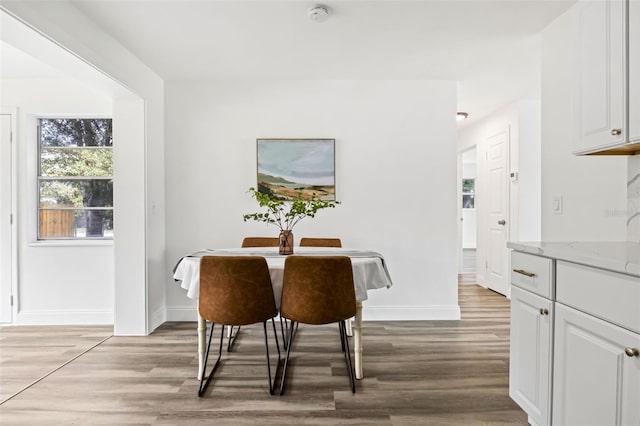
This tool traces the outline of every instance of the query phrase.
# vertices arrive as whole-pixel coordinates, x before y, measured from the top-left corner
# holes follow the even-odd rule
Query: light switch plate
[[[552,208],[553,214],[560,215],[564,214],[563,213],[563,199],[561,195],[557,195],[552,197]]]

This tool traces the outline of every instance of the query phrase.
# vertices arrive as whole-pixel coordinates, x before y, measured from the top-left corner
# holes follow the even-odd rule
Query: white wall
[[[296,242],[303,236],[338,236],[346,247],[365,248],[381,252],[387,261],[395,285],[391,288],[371,292],[363,313],[367,319],[458,319],[456,260],[456,82],[400,81],[224,81],[220,82],[167,82],[166,99],[166,167],[168,275],[172,266],[182,255],[203,248],[238,247],[243,237],[249,235],[277,235],[277,229],[256,223],[243,223],[242,214],[257,211],[257,205],[245,191],[256,183],[256,137],[336,138],[336,197],[343,203],[335,209],[320,212],[315,219],[302,221],[294,230]],[[196,318],[194,304],[176,282],[167,280],[168,319],[191,320]]]
[[[541,125],[541,100],[523,100],[518,103],[519,130],[518,159],[517,169],[518,177],[517,181],[512,183],[513,187],[517,189],[518,228],[512,239],[517,239],[521,241],[539,241],[541,237],[541,166]]]
[[[114,147],[114,209],[127,214],[114,215],[114,266],[115,292],[114,333],[118,335],[145,335],[165,321],[165,273],[164,146],[164,81],[136,57],[84,15],[70,1],[20,1],[4,0],[1,7],[85,62],[104,74],[97,77],[95,72],[89,78],[83,70],[74,69],[75,77],[103,85],[112,91],[114,110],[114,133],[118,132],[120,138],[128,141],[126,146]],[[119,84],[103,83],[105,75]],[[118,233],[118,228],[127,229],[128,232]],[[121,118],[124,126],[117,125]],[[120,180],[119,173],[127,178]],[[142,129],[135,123],[142,124]]]
[[[112,102],[109,97],[73,80],[33,80],[1,80],[1,105],[18,107],[17,151],[18,191],[17,217],[18,231],[18,273],[19,279],[17,316],[14,321],[19,324],[113,324],[114,281],[113,266],[113,242],[38,242],[36,238],[37,228],[37,183],[36,179],[37,147],[36,118],[43,116],[81,116],[108,117],[112,116]]]
[[[574,52],[573,39],[575,32],[575,6],[546,27],[542,35],[542,239],[546,241],[624,241],[626,237],[626,199],[627,157],[573,156],[572,151],[571,91],[574,85]],[[553,196],[563,196],[563,215],[554,215],[552,209],[552,200]]]

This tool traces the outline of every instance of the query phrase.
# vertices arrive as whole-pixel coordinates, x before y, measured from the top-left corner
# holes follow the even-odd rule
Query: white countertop
[[[640,243],[630,242],[508,242],[507,246],[512,249],[523,252],[595,267],[632,275],[640,276]]]

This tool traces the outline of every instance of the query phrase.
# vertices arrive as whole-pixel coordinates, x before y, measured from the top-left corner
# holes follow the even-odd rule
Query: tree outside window
[[[475,179],[462,179],[462,207],[466,209],[471,209],[475,208]]]
[[[39,193],[39,214],[38,239],[113,239],[113,194],[112,119],[39,119],[39,173],[38,177]]]

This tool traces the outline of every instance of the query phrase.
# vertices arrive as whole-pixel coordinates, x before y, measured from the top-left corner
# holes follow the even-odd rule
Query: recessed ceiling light
[[[310,19],[314,22],[324,22],[328,19],[329,15],[329,7],[322,5],[318,5],[308,10],[308,15]]]
[[[464,112],[457,112],[456,119],[457,121],[461,121],[467,118],[468,117],[468,113]]]

